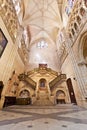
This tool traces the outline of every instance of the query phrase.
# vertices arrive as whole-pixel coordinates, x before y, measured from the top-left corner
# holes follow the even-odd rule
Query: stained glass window
[[[14,6],[15,4],[15,8],[17,15],[20,11],[20,0],[13,0]]]
[[[68,16],[69,16],[70,13],[72,8],[75,1],[76,0],[67,0],[67,6],[65,7],[65,11]]]
[[[43,48],[47,48],[48,47],[48,43],[46,41],[42,40],[37,43],[37,47],[41,49]]]

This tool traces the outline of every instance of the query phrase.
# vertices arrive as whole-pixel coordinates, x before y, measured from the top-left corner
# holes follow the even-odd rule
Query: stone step
[[[38,99],[35,101],[33,105],[36,106],[52,106],[53,104],[49,99],[49,93],[45,91],[39,91],[38,95]]]
[[[45,99],[40,98],[40,99],[35,101],[33,105],[36,106],[52,106],[53,104],[50,100],[45,98]]]

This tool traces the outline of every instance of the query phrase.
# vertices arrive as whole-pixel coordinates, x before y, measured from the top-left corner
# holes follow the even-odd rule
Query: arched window
[[[46,41],[42,40],[37,43],[37,47],[41,49],[43,48],[47,48],[48,47],[48,43]]]
[[[65,6],[65,11],[68,16],[69,16],[69,15],[71,12],[71,10],[74,4],[75,0],[67,0],[67,3],[68,1],[66,8]]]
[[[20,0],[13,0],[14,6],[15,4],[15,8],[17,15],[20,11],[20,7],[21,9],[20,4]]]

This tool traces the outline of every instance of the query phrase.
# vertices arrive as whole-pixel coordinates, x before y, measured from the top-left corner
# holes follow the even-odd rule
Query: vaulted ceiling
[[[37,65],[40,64],[47,64],[49,68],[51,68],[56,71],[60,71],[59,59],[58,58],[56,42],[57,40],[59,30],[64,27],[63,22],[63,17],[65,12],[64,11],[65,4],[67,0],[21,0],[23,1],[19,0],[22,2],[21,6],[21,10],[18,16],[20,23],[24,28],[27,28],[30,39],[31,39],[29,43],[29,56],[27,69],[28,71],[33,69],[39,66]],[[47,45],[47,47],[44,47],[40,48],[37,46],[39,42],[42,43],[46,43]]]
[[[36,40],[42,38],[44,38],[49,39],[55,43],[58,32],[61,27],[62,29],[63,23],[62,17],[63,11],[63,7],[65,0],[23,0],[23,14],[22,23],[21,23],[23,27],[27,26],[31,34],[31,43],[32,43]]]

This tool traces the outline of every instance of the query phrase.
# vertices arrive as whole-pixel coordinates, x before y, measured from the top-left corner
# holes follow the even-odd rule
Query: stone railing
[[[36,88],[36,82],[34,81],[29,77],[27,76],[29,75],[27,75],[23,73],[24,74],[20,74],[18,77],[19,81],[23,81],[28,83],[29,84],[31,88],[35,90]]]
[[[53,90],[58,83],[62,80],[66,80],[66,75],[64,74],[62,74],[58,76],[53,80],[49,83],[50,90]]]

